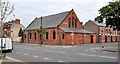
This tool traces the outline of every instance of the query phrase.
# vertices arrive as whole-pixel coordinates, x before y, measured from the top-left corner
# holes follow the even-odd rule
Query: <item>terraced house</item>
[[[11,37],[14,43],[15,42],[21,42],[21,37],[18,37],[18,33],[20,28],[25,29],[25,27],[20,23],[20,19],[14,19],[16,20],[12,20],[4,23],[3,32],[3,37],[7,36],[5,37]]]
[[[74,46],[75,45],[77,44],[90,43],[96,43],[96,37],[95,33],[88,31],[83,29],[82,22],[80,22],[73,9],[70,11],[68,11],[56,14],[45,16],[41,18],[42,17],[38,18],[36,17],[28,26],[25,30],[29,31],[28,32],[28,35],[26,36],[24,36],[24,42],[31,43],[40,43],[40,37],[35,30],[38,27],[39,28],[41,24],[41,20],[42,21],[42,25],[44,29],[45,28],[47,32],[46,31],[46,35],[45,33],[42,38],[43,38],[43,44],[48,44],[63,45],[71,45],[73,41]],[[74,34],[73,36],[70,34]]]
[[[104,22],[100,23],[99,24],[96,17],[94,21],[92,20],[88,20],[90,21],[86,22],[84,26],[85,26],[85,29],[93,32],[96,33],[96,42],[97,42],[101,43],[102,41],[102,34],[104,37],[103,39],[105,43],[112,42],[116,42],[120,41],[119,38],[120,38],[119,35],[119,31],[115,30],[112,29],[114,28],[106,27],[106,24]]]

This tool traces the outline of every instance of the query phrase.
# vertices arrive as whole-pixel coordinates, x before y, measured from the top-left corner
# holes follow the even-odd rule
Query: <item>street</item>
[[[14,44],[14,48],[13,52],[7,54],[7,57],[13,58],[16,62],[118,62],[118,53],[114,52],[97,51],[90,49],[92,48],[101,47],[100,43],[98,44],[84,44],[80,46],[79,45],[77,46],[72,46],[74,47],[71,46],[67,47],[69,46],[64,46],[64,48],[62,47],[48,47],[35,45],[19,44]],[[117,43],[108,43],[110,44],[105,44],[105,46],[116,46],[119,44]],[[46,45],[49,46],[51,45]]]

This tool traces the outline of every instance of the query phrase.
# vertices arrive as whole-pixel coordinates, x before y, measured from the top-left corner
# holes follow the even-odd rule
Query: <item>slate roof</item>
[[[42,17],[42,24],[43,28],[57,27],[67,16],[70,12],[71,11],[68,11],[64,12],[52,15]],[[32,21],[31,24],[30,23],[26,29],[27,30],[32,30],[38,27],[39,28],[41,24],[41,18],[34,18],[36,19]]]
[[[94,21],[90,20],[91,21],[96,24],[96,25],[105,27],[107,25],[104,23],[98,23],[98,21]]]
[[[82,29],[76,28],[69,28],[63,27],[59,27],[60,29],[66,32],[70,32],[77,33],[85,33],[90,34],[94,34],[96,33],[92,32]]]

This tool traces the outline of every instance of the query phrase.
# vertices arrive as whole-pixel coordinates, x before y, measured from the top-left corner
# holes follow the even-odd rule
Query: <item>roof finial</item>
[[[75,10],[73,9],[73,7],[71,11]]]
[[[42,15],[41,17],[41,26],[42,24]]]

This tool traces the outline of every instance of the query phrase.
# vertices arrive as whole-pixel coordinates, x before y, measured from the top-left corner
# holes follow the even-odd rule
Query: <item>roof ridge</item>
[[[43,18],[46,17],[57,15],[64,13],[71,12],[69,11],[63,11],[65,12],[55,13],[57,14],[52,14],[45,16],[43,16]],[[39,20],[41,17],[38,17]]]

